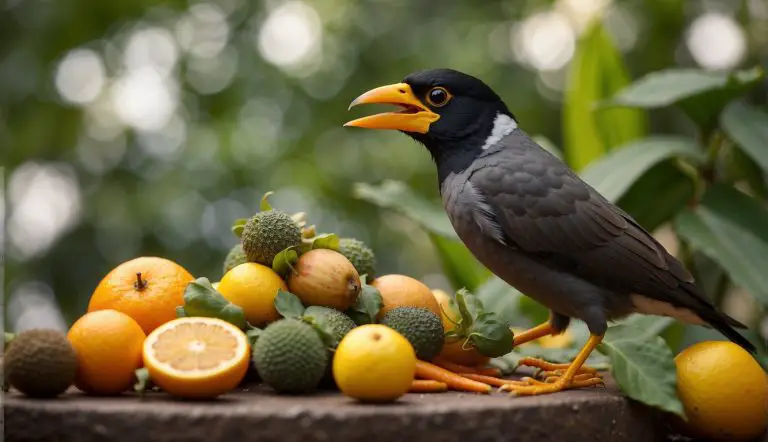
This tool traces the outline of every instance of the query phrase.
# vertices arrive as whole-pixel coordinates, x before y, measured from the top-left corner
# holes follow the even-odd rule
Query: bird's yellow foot
[[[565,372],[570,366],[570,364],[558,364],[545,361],[541,359],[529,357],[524,357],[518,362],[517,367],[524,366],[534,367],[538,369],[534,376],[535,377],[540,377],[563,376]],[[591,374],[596,377],[599,377],[598,371],[594,368],[586,366],[581,366],[576,373],[579,374],[586,373]]]
[[[499,388],[500,391],[507,391],[514,396],[529,396],[554,393],[570,389],[601,385],[604,381],[598,377],[593,377],[588,373],[584,373],[576,376],[569,381],[564,377],[559,377],[552,379],[545,380],[544,382],[528,377],[522,379],[521,381],[511,382]]]

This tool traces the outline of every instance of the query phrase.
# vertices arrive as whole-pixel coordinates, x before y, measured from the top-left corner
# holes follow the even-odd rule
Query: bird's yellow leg
[[[565,373],[556,379],[549,382],[543,382],[530,378],[523,378],[521,383],[505,385],[502,390],[510,391],[511,394],[521,396],[546,394],[553,393],[569,389],[602,384],[603,380],[599,376],[588,378],[581,376],[580,371],[583,365],[591,353],[603,339],[603,335],[591,335],[588,341],[568,367]]]
[[[529,357],[523,357],[518,362],[517,367],[522,365],[534,367],[538,368],[543,373],[537,373],[536,376],[542,374],[546,377],[557,376],[563,375],[565,370],[569,368],[571,364],[555,364],[540,359]],[[549,321],[548,321],[514,336],[514,348],[522,344],[527,343],[548,335],[558,334],[558,332]],[[596,369],[582,365],[578,373],[597,373]]]
[[[525,331],[514,336],[514,346],[516,347],[520,345],[540,338],[549,335],[553,334],[555,330],[550,322],[545,322]]]

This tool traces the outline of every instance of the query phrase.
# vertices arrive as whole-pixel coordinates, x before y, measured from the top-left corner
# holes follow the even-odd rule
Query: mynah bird
[[[372,89],[353,100],[349,108],[363,104],[387,104],[399,106],[399,110],[356,119],[345,124],[352,127],[399,130],[425,146],[436,163],[439,190],[445,210],[459,238],[482,264],[504,281],[550,309],[550,319],[514,337],[515,345],[563,332],[573,317],[585,322],[590,332],[590,338],[572,362],[556,366],[537,359],[525,359],[525,365],[546,369],[559,368],[558,376],[545,383],[528,377],[510,388],[516,395],[534,395],[594,384],[587,374],[594,371],[583,365],[606,333],[608,323],[634,313],[672,317],[684,323],[711,326],[753,354],[755,347],[733,328],[746,327],[718,310],[697,285],[692,276],[654,237],[628,214],[605,198],[559,159],[532,140],[502,100],[491,88],[475,77],[451,69],[433,69],[410,74],[402,82]]]

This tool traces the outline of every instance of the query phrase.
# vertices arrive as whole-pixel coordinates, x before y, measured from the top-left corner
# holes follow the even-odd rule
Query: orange
[[[154,330],[147,338],[143,347],[143,360],[152,380],[163,390],[175,396],[191,398],[213,398],[234,389],[243,379],[249,366],[250,347],[246,335],[240,329],[228,322],[216,318],[198,317],[184,317],[166,323]]]
[[[89,312],[105,309],[113,309],[124,313],[135,319],[147,334],[162,324],[176,318],[176,307],[184,304],[183,296],[187,285],[195,279],[189,272],[175,262],[160,257],[139,257],[121,264],[108,273],[101,281],[92,295],[88,308]]]
[[[77,320],[70,329],[67,336],[77,355],[78,365],[75,384],[79,389],[87,393],[105,395],[118,394],[130,388],[134,382],[134,371],[142,366],[142,348],[146,335],[137,322],[126,314],[113,310],[102,310],[88,313]]]
[[[683,404],[688,421],[684,426],[698,437],[733,441],[738,440],[751,440],[764,434],[768,420],[768,385],[765,372],[755,359],[745,350],[732,342],[722,341],[709,341],[698,343],[686,349],[675,357],[678,380],[678,395]]]
[[[431,290],[423,283],[411,277],[397,274],[391,274],[377,277],[371,285],[378,289],[382,297],[383,305],[379,313],[378,318],[383,317],[388,311],[398,307],[409,306],[425,308],[435,313],[438,317],[442,317],[441,311],[437,301]]]
[[[332,364],[333,377],[342,393],[348,396],[362,401],[383,402],[394,401],[408,392],[414,379],[416,367],[416,353],[406,338],[391,328],[378,324],[367,324],[352,329],[340,342],[335,352]]]
[[[275,297],[280,289],[285,291],[289,290],[282,278],[270,268],[260,264],[251,262],[241,264],[233,268],[224,275],[219,283],[217,291],[232,303],[242,308],[249,323],[255,326],[262,326],[281,318],[274,306]]]

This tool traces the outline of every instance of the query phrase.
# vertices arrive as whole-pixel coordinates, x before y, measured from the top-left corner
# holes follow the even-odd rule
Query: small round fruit
[[[334,308],[341,311],[348,309],[356,300],[361,291],[361,282],[356,269],[348,259],[338,252],[328,249],[316,249],[303,254],[294,266],[294,271],[290,272],[288,279],[289,290],[300,298],[303,304],[324,306]]]
[[[6,351],[3,362],[5,375],[11,386],[30,397],[45,398],[55,397],[66,391],[73,382],[77,368],[77,355],[64,334],[58,331],[43,329],[34,329],[19,333],[15,338],[12,345]]]
[[[232,247],[226,256],[223,265],[223,272],[224,274],[233,268],[243,263],[248,262],[247,257],[243,249],[242,244],[239,243]]]
[[[432,292],[436,300],[441,311],[441,320],[443,324],[444,330],[446,332],[453,330],[460,319],[460,315],[456,309],[455,302],[449,294],[439,289],[433,289]]]
[[[461,339],[445,342],[443,347],[439,355],[440,358],[458,364],[471,367],[487,365],[491,358],[483,355],[478,352],[476,348],[466,341],[466,337]]]
[[[380,320],[380,324],[388,326],[403,335],[413,346],[418,359],[425,361],[430,361],[441,352],[444,342],[444,334],[443,325],[439,317],[429,310],[416,307],[399,307],[391,310]]]
[[[288,213],[277,210],[269,210],[258,213],[249,219],[244,226],[241,238],[243,249],[249,261],[254,262],[271,267],[275,256],[284,249],[301,245],[301,229]]]
[[[692,433],[699,437],[734,441],[739,440],[751,440],[765,433],[768,420],[768,385],[765,372],[753,357],[741,347],[731,342],[723,341],[709,341],[695,344],[678,354],[675,359],[678,379],[678,394],[683,404],[688,421],[684,426]]]
[[[243,379],[249,367],[250,346],[245,333],[231,323],[216,318],[198,317],[184,317],[171,321],[156,329],[147,337],[143,347],[143,360],[153,382],[166,392],[179,397],[205,399],[217,397],[234,389]]]
[[[338,387],[345,395],[362,401],[377,402],[394,401],[408,392],[414,379],[417,359],[414,349],[405,337],[389,327],[379,324],[367,324],[355,328],[346,335],[336,350],[333,362],[333,374]]]
[[[147,334],[160,325],[176,318],[176,307],[184,304],[183,296],[187,285],[195,279],[186,269],[172,261],[157,257],[139,257],[121,264],[108,273],[100,282],[91,297],[88,308],[88,312],[107,309],[113,309],[124,313],[136,320]]]
[[[292,393],[299,393],[311,391],[317,387],[325,372],[328,362],[328,352],[317,331],[310,325],[300,320],[294,319],[283,319],[269,325],[259,336],[253,351],[253,361],[259,375],[264,382],[279,392]]]
[[[73,324],[66,336],[77,354],[78,366],[75,383],[78,388],[87,393],[102,395],[118,394],[130,388],[133,383],[135,370],[142,366],[142,348],[146,335],[138,323],[128,315],[114,310],[98,310],[84,315]]]
[[[376,260],[373,251],[361,241],[353,238],[342,238],[339,242],[339,252],[345,256],[354,266],[360,276],[366,275],[366,281],[369,283],[375,279],[375,274]]]
[[[255,263],[244,263],[235,267],[224,275],[219,283],[217,291],[234,304],[243,308],[247,321],[252,325],[260,327],[281,318],[274,306],[274,300],[279,290],[287,290],[285,282],[269,267]]]
[[[383,305],[379,313],[378,318],[383,317],[386,313],[394,308],[408,306],[426,308],[440,317],[441,311],[437,301],[431,290],[423,283],[411,277],[397,274],[389,274],[377,278],[371,285],[378,289],[382,297]]]

